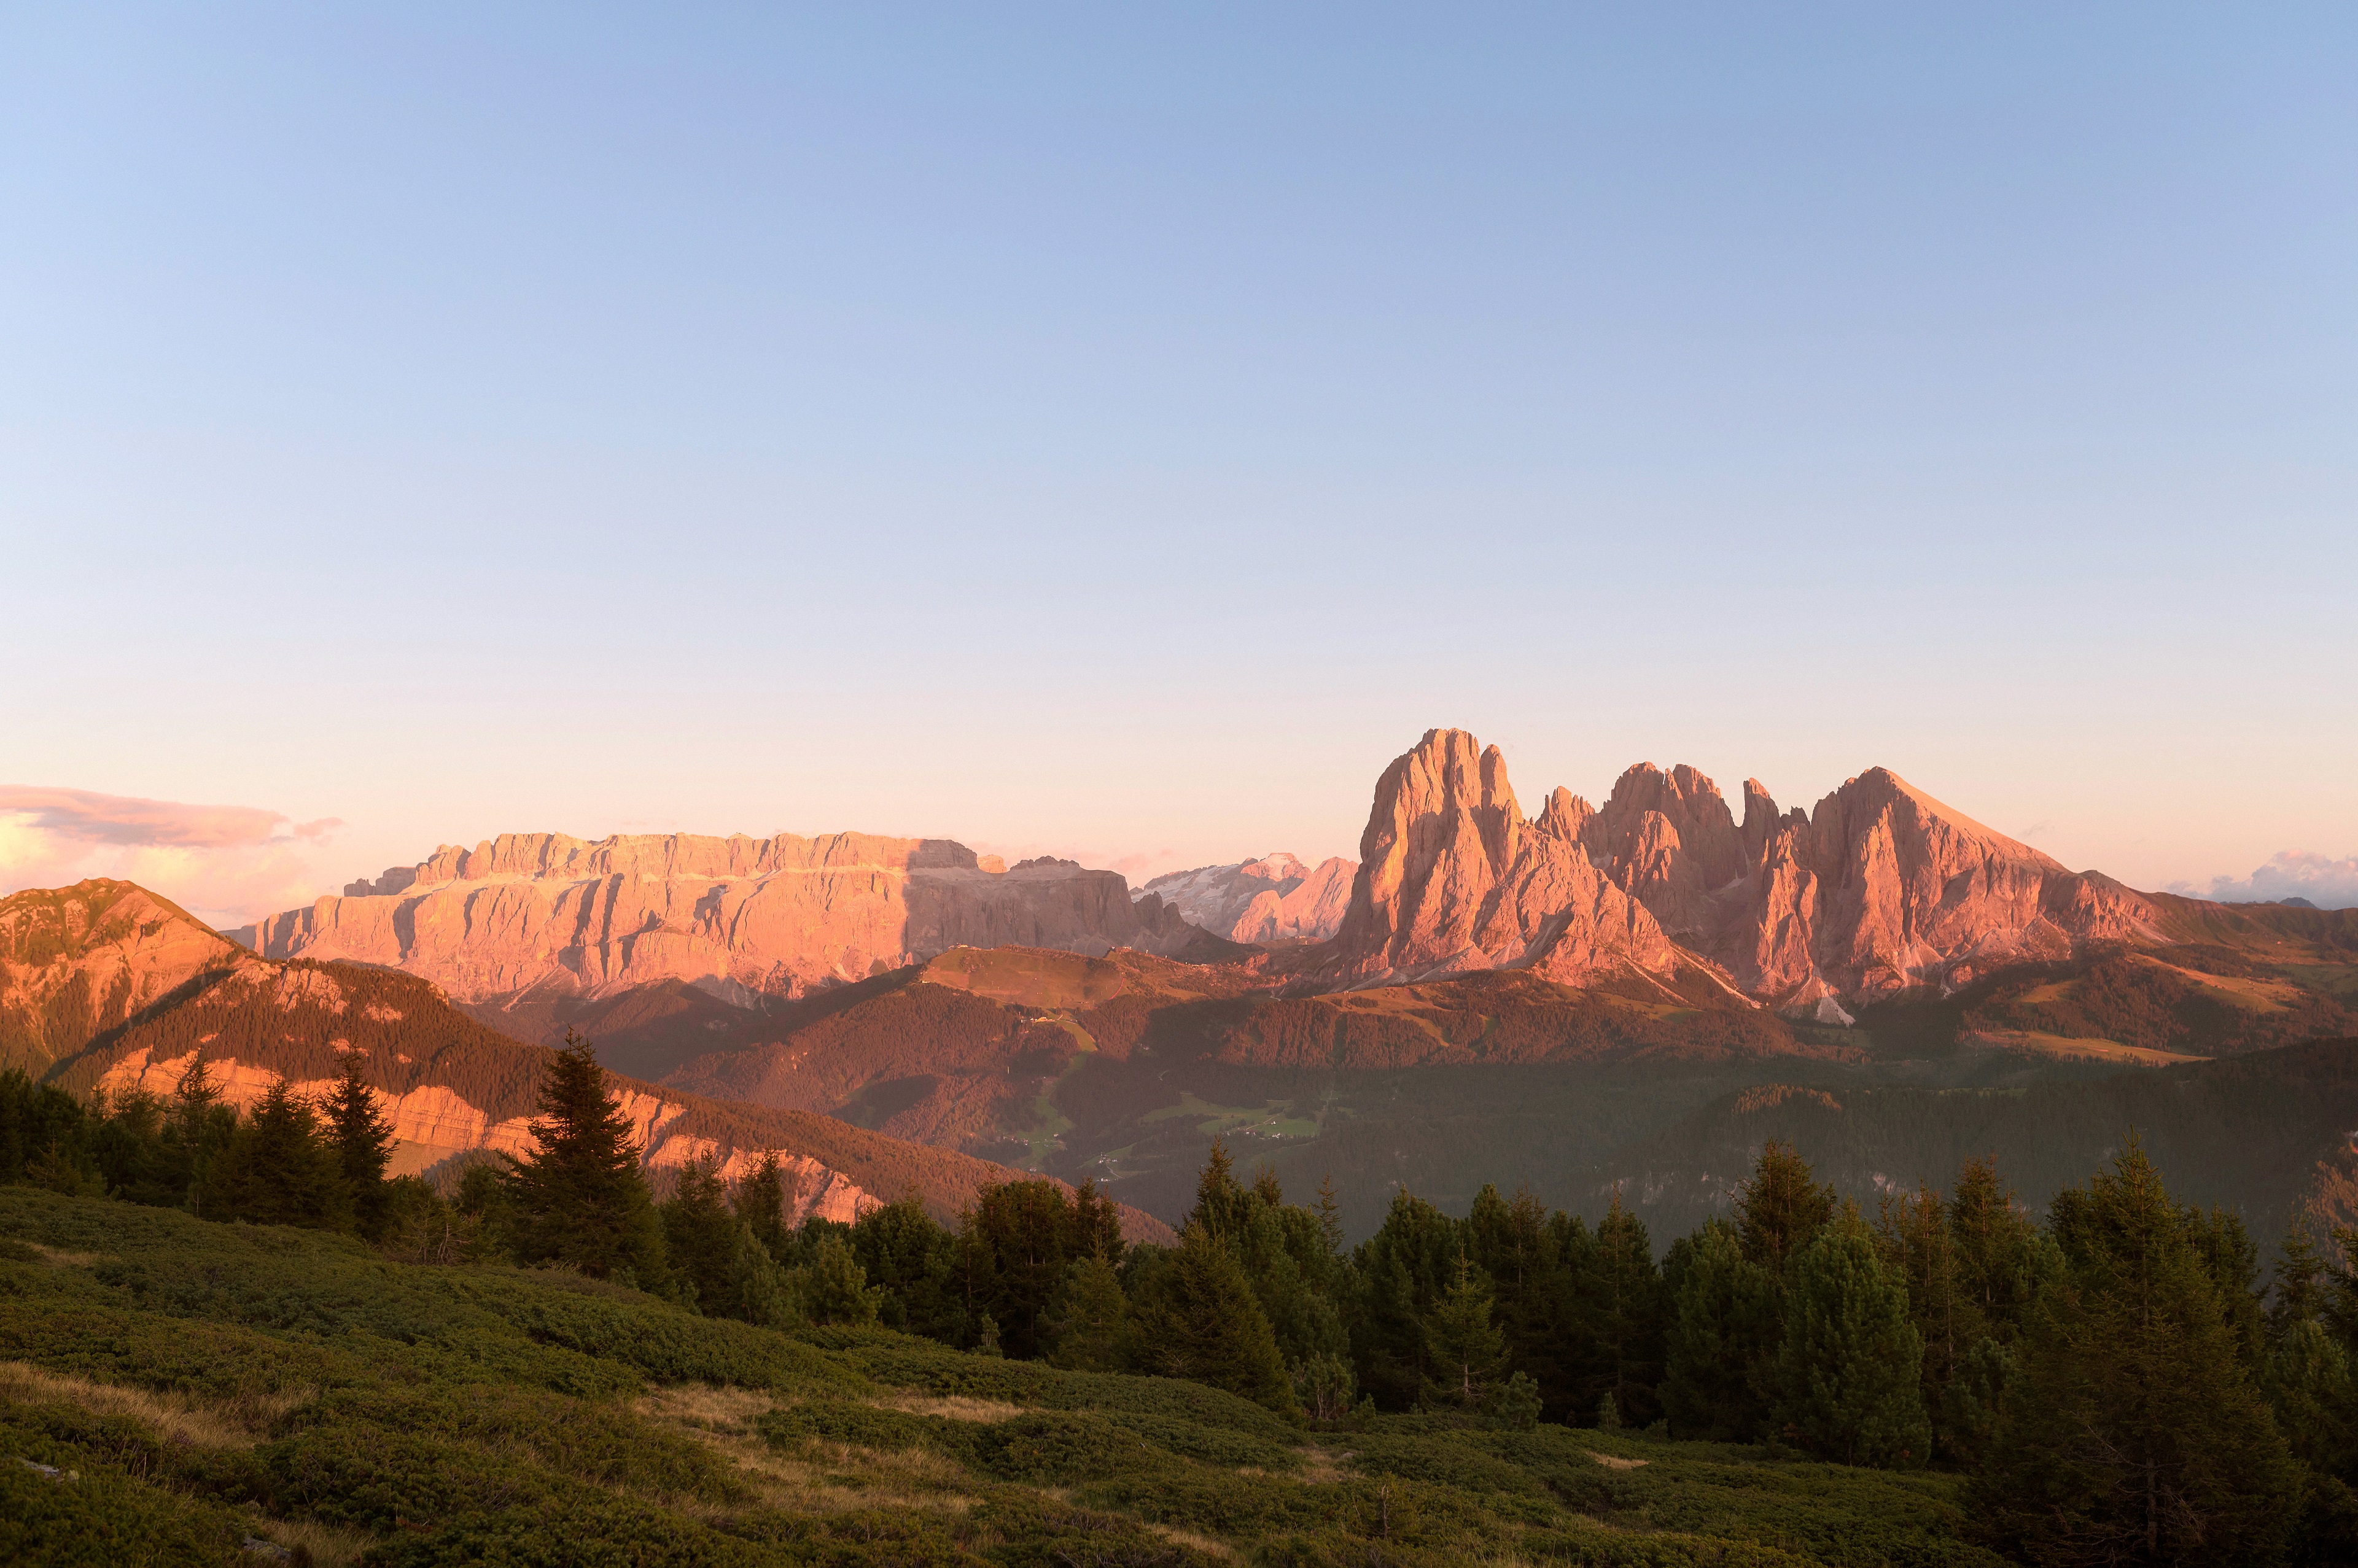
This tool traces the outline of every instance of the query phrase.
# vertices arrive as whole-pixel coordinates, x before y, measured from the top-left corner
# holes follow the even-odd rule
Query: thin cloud
[[[2281,851],[2245,878],[2214,877],[2206,890],[2189,882],[2172,883],[2169,892],[2225,903],[2273,903],[2298,896],[2321,908],[2358,907],[2358,854],[2338,859],[2313,850]]]
[[[278,829],[290,820],[285,813],[247,806],[194,805],[52,787],[0,785],[0,815],[15,816],[26,825],[66,842],[130,848],[230,849],[302,840],[319,843],[344,822],[332,816],[294,826],[288,833]]]

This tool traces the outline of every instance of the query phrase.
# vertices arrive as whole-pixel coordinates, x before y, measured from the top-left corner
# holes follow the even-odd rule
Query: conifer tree
[[[1790,1145],[1772,1139],[1766,1144],[1750,1178],[1737,1190],[1736,1207],[1739,1238],[1747,1259],[1781,1274],[1790,1258],[1800,1251],[1833,1214],[1835,1198],[1832,1187],[1817,1186],[1812,1170]]]
[[[385,1176],[395,1141],[394,1124],[383,1112],[366,1078],[364,1054],[356,1051],[344,1056],[339,1077],[321,1106],[326,1136],[350,1196],[354,1225],[362,1236],[374,1241],[384,1235],[389,1213]]]
[[[1421,1398],[1428,1369],[1423,1325],[1453,1273],[1461,1245],[1457,1226],[1432,1205],[1402,1190],[1394,1194],[1382,1227],[1355,1250],[1347,1332],[1357,1384],[1384,1409],[1405,1411]]]
[[[1107,1372],[1124,1369],[1130,1356],[1129,1306],[1117,1270],[1103,1255],[1094,1252],[1071,1264],[1064,1290],[1051,1314],[1055,1327],[1053,1347],[1048,1357],[1052,1364],[1067,1369]]]
[[[1227,1390],[1288,1415],[1295,1411],[1291,1384],[1273,1334],[1235,1254],[1202,1225],[1189,1225],[1155,1281],[1152,1298],[1135,1303],[1136,1340],[1142,1369],[1161,1375],[1184,1378]]]
[[[759,1326],[779,1329],[797,1328],[806,1322],[799,1286],[756,1236],[750,1223],[741,1221],[736,1227],[731,1246],[730,1291],[744,1319]]]
[[[590,1043],[568,1029],[564,1047],[546,1065],[540,1087],[537,1118],[528,1124],[537,1147],[525,1158],[506,1157],[514,1244],[519,1262],[549,1262],[574,1267],[594,1278],[619,1278],[644,1290],[661,1291],[668,1284],[661,1224],[642,1173],[631,1122],[607,1096],[605,1075]]]
[[[1494,1321],[1494,1297],[1489,1279],[1461,1250],[1454,1281],[1426,1319],[1425,1337],[1430,1372],[1423,1394],[1427,1407],[1452,1408],[1470,1412],[1486,1408],[1505,1366],[1505,1336]]]
[[[882,1290],[868,1284],[865,1273],[848,1243],[837,1233],[821,1234],[812,1252],[804,1289],[804,1307],[810,1321],[817,1325],[866,1325],[877,1322]]]
[[[1224,1238],[1236,1228],[1242,1217],[1246,1191],[1235,1179],[1232,1159],[1223,1141],[1215,1139],[1207,1152],[1206,1162],[1200,1172],[1195,1203],[1182,1222],[1182,1227],[1199,1225],[1215,1236]]]
[[[776,1149],[763,1150],[751,1172],[740,1184],[733,1202],[736,1217],[750,1227],[756,1240],[776,1259],[786,1251],[787,1228],[781,1182],[781,1158]]]
[[[1968,1161],[1961,1170],[1947,1207],[1954,1262],[1955,1290],[1960,1305],[1971,1307],[1978,1331],[2004,1344],[2012,1342],[2039,1292],[2044,1264],[2039,1235],[2029,1216],[2015,1205],[2013,1193],[2001,1181],[1993,1160],[1981,1158]]]
[[[163,1130],[170,1154],[169,1164],[171,1184],[184,1194],[190,1213],[202,1218],[208,1186],[213,1175],[213,1165],[228,1143],[237,1123],[234,1109],[221,1103],[222,1092],[200,1050],[176,1083],[173,1114]]]
[[[741,1224],[730,1212],[716,1160],[691,1160],[681,1168],[673,1196],[659,1206],[668,1265],[682,1288],[682,1295],[707,1316],[739,1316],[744,1308],[735,1291],[737,1230]]]
[[[333,1228],[348,1222],[351,1212],[333,1151],[321,1140],[318,1115],[308,1103],[294,1095],[285,1077],[276,1077],[261,1101],[238,1124],[220,1159],[214,1182],[216,1215],[255,1223]]]
[[[1715,1219],[1694,1237],[1680,1272],[1660,1395],[1673,1437],[1720,1442],[1756,1442],[1765,1429],[1769,1407],[1760,1390],[1771,1385],[1781,1328],[1777,1282],[1765,1268],[1746,1259],[1732,1225]]]
[[[1339,1257],[1343,1250],[1345,1232],[1338,1193],[1330,1172],[1322,1176],[1316,1207],[1322,1237],[1330,1256]]]
[[[1622,1205],[1619,1189],[1615,1188],[1606,1217],[1600,1221],[1586,1268],[1578,1280],[1580,1324],[1593,1350],[1583,1393],[1613,1398],[1625,1425],[1644,1426],[1655,1418],[1665,1327],[1661,1281],[1644,1223]]]
[[[1885,1270],[1867,1227],[1852,1209],[1824,1227],[1790,1260],[1779,1367],[1779,1400],[1771,1420],[1811,1451],[1844,1464],[1898,1467],[1920,1467],[1931,1458],[1931,1431],[1920,1391],[1922,1340],[1909,1316],[1905,1285]]]
[[[2017,1351],[1992,1454],[1972,1487],[1968,1510],[1994,1546],[2040,1563],[2223,1563],[2280,1562],[2298,1516],[2302,1479],[2243,1361],[2208,1267],[2157,1172],[2134,1137],[2108,1170],[2050,1202],[2050,1226],[2062,1255],[2062,1275],[2044,1290]]]
[[[2266,1335],[2271,1346],[2280,1346],[2291,1329],[2299,1324],[2318,1321],[2323,1314],[2327,1265],[2307,1227],[2296,1217],[2279,1242],[2271,1293],[2265,1315]]]

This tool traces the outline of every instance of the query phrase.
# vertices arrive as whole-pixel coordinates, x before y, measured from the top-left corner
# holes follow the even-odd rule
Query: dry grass
[[[92,1252],[77,1251],[53,1248],[36,1242],[27,1241],[26,1245],[41,1257],[44,1262],[52,1267],[87,1267],[108,1260],[109,1255]]]
[[[377,1538],[358,1530],[307,1519],[257,1519],[251,1528],[256,1536],[290,1549],[299,1547],[307,1549],[318,1568],[344,1568],[357,1562]]]
[[[1323,1448],[1306,1446],[1293,1450],[1303,1460],[1303,1466],[1297,1477],[1305,1484],[1320,1484],[1341,1481],[1347,1476],[1341,1465],[1351,1457],[1347,1452],[1338,1456]]]
[[[1238,1556],[1232,1546],[1216,1538],[1176,1527],[1149,1522],[1147,1528],[1176,1545],[1193,1550],[1222,1560],[1236,1561]]]
[[[647,1416],[700,1431],[735,1433],[751,1433],[752,1420],[774,1408],[776,1401],[770,1394],[737,1388],[693,1382],[657,1390],[641,1397],[640,1409]]]
[[[936,1397],[908,1392],[865,1401],[874,1406],[918,1415],[927,1415],[982,1423],[995,1422],[1023,1414],[1024,1407],[1010,1402],[959,1396]]]
[[[267,1434],[276,1422],[311,1397],[313,1390],[302,1390],[282,1394],[243,1394],[225,1400],[200,1401],[180,1393],[168,1394],[49,1372],[21,1362],[0,1363],[0,1396],[27,1401],[63,1400],[101,1415],[123,1415],[152,1427],[168,1441],[217,1448],[245,1448]]]
[[[1591,1457],[1601,1465],[1618,1470],[1629,1470],[1647,1465],[1650,1461],[1643,1459],[1634,1459],[1592,1451]]]
[[[975,1500],[964,1492],[971,1484],[963,1468],[946,1457],[924,1450],[881,1453],[841,1444],[816,1444],[794,1457],[777,1452],[756,1433],[753,1421],[777,1405],[773,1396],[733,1388],[689,1383],[652,1391],[639,1400],[641,1413],[687,1432],[722,1454],[766,1506],[816,1514],[895,1508],[963,1511]],[[684,1511],[718,1516],[722,1510],[675,1498]],[[952,1401],[979,1407],[988,1401],[969,1400]]]

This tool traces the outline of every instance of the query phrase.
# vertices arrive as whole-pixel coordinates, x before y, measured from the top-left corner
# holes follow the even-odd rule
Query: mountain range
[[[1866,770],[1803,812],[1746,783],[1741,813],[1694,768],[1630,767],[1598,806],[1560,787],[1526,816],[1498,751],[1459,730],[1432,730],[1376,781],[1357,861],[1272,855],[1159,877],[1143,887],[1060,860],[1001,864],[944,838],[511,835],[394,870],[222,940],[149,895],[112,883],[103,915],[69,914],[79,889],[0,904],[0,938],[50,957],[8,969],[0,1048],[60,1081],[162,1076],[200,1033],[160,1016],[265,1012],[212,973],[242,974],[252,996],[309,998],[326,973],[351,1000],[365,976],[427,982],[403,1011],[465,1022],[509,1052],[547,1045],[577,1028],[650,1100],[744,1121],[730,1149],[779,1138],[865,1195],[938,1153],[927,1200],[949,1206],[993,1170],[1098,1177],[1146,1216],[1182,1213],[1206,1142],[1218,1136],[1304,1187],[1331,1173],[1353,1203],[1379,1208],[1390,1185],[1461,1203],[1485,1180],[1528,1184],[1552,1203],[1600,1210],[1617,1184],[1663,1216],[1725,1202],[1733,1143],[1778,1126],[1851,1157],[1903,1124],[2002,1130],[1992,1106],[2031,1119],[2136,1113],[2141,1100],[2082,1093],[2086,1082],[2182,1083],[2196,1100],[2218,1093],[2203,1064],[2358,1033],[2358,912],[2217,903],[2133,890],[2096,871],[2074,871],[1881,769]],[[495,1146],[523,1102],[387,1063],[381,1087],[394,1096],[447,1087],[481,1123],[416,1114],[420,1151]],[[2260,1204],[2314,1202],[2348,1148],[2306,1117]],[[243,1025],[251,1062],[293,1073],[265,1031]],[[1913,1180],[1878,1154],[1856,1179]],[[2182,1145],[2209,1166],[2230,1153],[2193,1136]],[[2099,1149],[2121,1129],[2083,1125],[2072,1136]],[[321,1015],[313,1034],[361,1044]],[[2079,1144],[2024,1134],[2026,1152]]]

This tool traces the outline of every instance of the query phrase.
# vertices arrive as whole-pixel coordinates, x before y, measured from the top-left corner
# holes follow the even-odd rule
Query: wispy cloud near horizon
[[[300,840],[323,840],[344,821],[332,817],[291,826],[282,834],[278,825],[291,823],[287,814],[255,807],[195,805],[58,787],[0,785],[0,813],[26,819],[31,827],[68,841],[128,847],[225,848]]]
[[[2245,878],[2214,877],[2206,890],[2184,881],[2170,884],[2169,892],[2225,903],[2277,902],[2297,896],[2323,908],[2358,907],[2358,853],[2338,859],[2312,850],[2286,850],[2277,854]]]
[[[325,844],[344,821],[331,816],[297,824],[287,813],[259,807],[181,803],[50,786],[0,785],[0,892],[63,885],[100,875],[136,882],[222,925],[234,925],[307,901],[320,877],[308,852]]]

